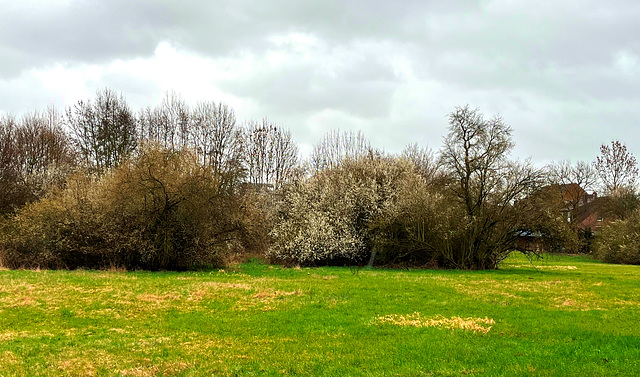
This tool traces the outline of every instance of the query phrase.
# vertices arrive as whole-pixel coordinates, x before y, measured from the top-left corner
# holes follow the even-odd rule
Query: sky
[[[239,121],[267,119],[290,130],[304,155],[331,129],[363,131],[374,146],[395,153],[414,142],[438,150],[447,131],[449,114],[458,106],[470,105],[489,117],[498,114],[512,127],[515,146],[512,157],[523,160],[530,157],[537,166],[564,159],[592,161],[599,153],[599,145],[615,140],[623,141],[634,155],[640,156],[640,140],[636,132],[640,122],[640,2],[633,0],[536,0],[395,0],[340,1],[270,0],[118,0],[100,1],[78,0],[0,0],[0,114],[20,115],[52,106],[61,109],[94,97],[97,90],[108,87],[122,94],[133,109],[159,105],[167,92],[176,92],[191,106],[203,101],[222,102],[233,108]]]

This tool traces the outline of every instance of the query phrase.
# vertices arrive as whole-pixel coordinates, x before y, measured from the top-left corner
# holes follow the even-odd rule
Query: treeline
[[[618,223],[632,217],[637,204],[634,181],[637,171],[635,160],[621,143],[604,146],[595,164],[560,162],[539,170],[530,163],[508,159],[513,143],[510,129],[499,116],[487,119],[477,110],[462,106],[450,113],[448,134],[437,154],[414,143],[395,156],[373,148],[362,133],[332,131],[316,144],[309,159],[302,161],[290,131],[268,121],[239,123],[229,106],[208,101],[189,107],[178,95],[168,94],[159,106],[134,112],[122,96],[106,88],[91,99],[79,102],[59,113],[51,109],[17,118],[8,115],[0,120],[0,264],[8,267],[87,268],[124,267],[130,269],[183,269],[222,265],[230,254],[259,253],[281,264],[404,265],[470,269],[494,268],[513,250],[536,254],[541,251],[591,252],[592,237],[563,214],[577,209],[581,195],[566,196],[571,182],[585,188],[604,183],[611,199],[607,211],[615,213]],[[522,241],[535,235],[536,248]]]

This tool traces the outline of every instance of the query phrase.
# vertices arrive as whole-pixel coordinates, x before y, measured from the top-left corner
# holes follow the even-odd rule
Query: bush
[[[237,193],[237,188],[224,186],[210,170],[200,164],[192,153],[185,151],[176,151],[150,146],[140,152],[138,156],[121,164],[110,173],[98,179],[78,173],[68,181],[66,188],[57,191],[40,201],[30,204],[16,214],[9,222],[5,222],[1,244],[5,254],[5,261],[10,267],[31,266],[60,268],[124,266],[128,269],[185,269],[200,265],[218,264],[222,252],[243,247],[240,241],[247,228],[243,218],[253,205]]]
[[[320,171],[290,189],[285,196],[283,209],[271,233],[273,240],[269,253],[271,257],[288,263],[317,264],[364,263],[372,254],[374,250],[378,251],[383,263],[391,260],[398,250],[394,250],[395,245],[387,241],[392,226],[388,224],[398,210],[398,197],[401,186],[406,187],[403,192],[410,190],[411,185],[403,182],[419,182],[421,178],[415,173],[412,165],[408,162],[382,157],[370,157],[357,160],[345,159],[336,167]]]
[[[640,265],[640,211],[636,210],[626,219],[616,221],[606,226],[596,238],[594,244],[594,256],[603,261],[611,263],[630,264]]]
[[[398,185],[397,200],[392,211],[388,211],[387,216],[381,218],[377,221],[375,229],[381,252],[380,259],[386,263],[408,265],[426,265],[430,267],[450,267],[447,257],[449,251],[456,247],[463,227],[462,209],[448,192],[437,186],[429,185],[421,176],[409,175]]]

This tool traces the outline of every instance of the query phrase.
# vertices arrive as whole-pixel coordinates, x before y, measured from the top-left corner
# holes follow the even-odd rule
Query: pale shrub
[[[419,178],[409,162],[390,158],[373,156],[368,158],[356,160],[344,159],[337,167],[320,171],[305,181],[299,183],[287,192],[279,219],[271,233],[273,240],[269,253],[271,257],[291,263],[311,264],[320,263],[362,263],[370,256],[373,248],[384,244],[380,239],[385,237],[380,232],[386,228],[382,224],[387,219],[393,218],[398,209],[398,196],[405,181],[419,182]]]

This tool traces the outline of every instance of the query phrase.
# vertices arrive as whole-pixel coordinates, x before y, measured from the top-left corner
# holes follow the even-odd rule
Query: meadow
[[[288,268],[267,265],[257,260],[222,270],[183,272],[0,270],[0,376],[267,376],[272,375],[355,376],[640,376],[640,267],[604,264],[585,257],[546,255],[543,259],[531,261],[515,254],[502,263],[499,270],[481,271],[356,269],[333,267],[311,268]]]

